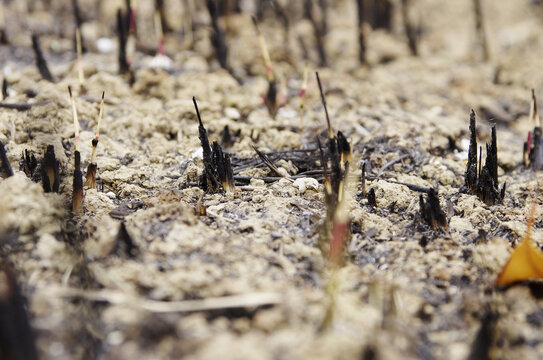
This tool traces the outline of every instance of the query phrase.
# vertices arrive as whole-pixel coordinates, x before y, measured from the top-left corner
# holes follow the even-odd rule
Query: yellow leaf
[[[510,258],[502,270],[496,281],[496,284],[501,286],[530,279],[543,278],[543,252],[537,248],[531,238],[527,237],[518,245],[511,255]]]
[[[528,221],[528,226],[526,234],[520,244],[515,249],[496,280],[495,284],[501,286],[531,279],[543,279],[543,252],[539,249],[537,247],[531,238],[530,232],[533,227],[535,208],[535,202],[533,202]]]

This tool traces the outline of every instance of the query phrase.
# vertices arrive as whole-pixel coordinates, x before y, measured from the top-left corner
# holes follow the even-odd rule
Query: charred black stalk
[[[492,349],[496,340],[497,330],[498,313],[488,309],[483,315],[481,319],[481,326],[472,344],[470,353],[467,359],[470,360],[489,360],[494,358],[492,355]]]
[[[38,164],[36,159],[34,155],[30,153],[29,153],[28,149],[25,149],[25,150],[21,157],[20,164],[20,170],[24,171],[27,176],[27,177],[32,178],[34,177],[34,172],[36,169]]]
[[[217,4],[216,0],[207,0],[206,2],[209,14],[211,18],[211,22],[213,30],[211,38],[211,42],[215,50],[215,53],[221,67],[228,70],[227,57],[228,48],[227,50],[226,40],[224,32],[220,27],[218,21],[218,11]]]
[[[302,36],[300,34],[297,38],[298,42],[298,44],[302,53],[302,57],[306,63],[309,59],[309,52]]]
[[[287,14],[285,10],[279,3],[277,0],[271,0],[271,2],[276,14],[280,21],[283,26],[285,34],[285,43],[289,44],[288,43],[289,39],[288,33],[289,35],[289,19]]]
[[[223,189],[228,192],[234,191],[234,182],[231,164],[230,157],[228,154],[223,153],[222,149],[218,142],[213,142],[212,146],[213,150],[213,160],[215,167],[215,169]]]
[[[419,200],[421,215],[422,219],[429,225],[434,229],[440,227],[444,229],[448,227],[447,219],[445,214],[441,209],[437,191],[431,188],[430,191],[426,192],[427,195],[426,202],[422,193],[419,196]]]
[[[164,0],[155,0],[155,8],[159,13],[161,25],[162,28],[164,33],[168,33],[172,31],[172,30],[167,21],[166,16],[166,11],[165,9]]]
[[[478,44],[481,48],[482,55],[484,61],[489,61],[490,57],[489,49],[486,34],[484,27],[484,20],[483,11],[482,7],[481,0],[473,0],[474,7],[475,21],[475,27],[477,38]]]
[[[325,160],[331,163],[330,177],[329,175],[332,192],[336,198],[336,203],[341,189],[340,188],[343,181],[343,174],[344,165],[341,158],[340,149],[337,148],[340,141],[338,137],[334,137],[328,112],[324,93],[318,72],[316,72],[316,76],[321,96],[321,99],[325,112],[328,130],[328,156]],[[341,141],[343,147],[345,142],[349,147],[349,156],[350,154],[350,146],[342,134],[341,136],[344,140]]]
[[[543,132],[541,126],[535,126],[533,133],[533,147],[530,153],[530,161],[532,165],[532,170],[538,171],[543,169]]]
[[[121,9],[117,9],[117,29],[119,41],[119,52],[118,56],[119,68],[119,73],[123,75],[129,73],[130,69],[129,63],[128,63],[126,55],[126,46],[128,35],[128,30],[129,24],[127,24],[126,19]]]
[[[362,164],[361,175],[361,190],[362,196],[366,196],[366,163],[365,160]]]
[[[118,9],[117,16],[117,27],[119,38],[119,73],[128,78],[130,86],[135,83],[135,74],[132,68],[132,63],[136,46],[136,32],[135,15],[131,6],[130,0],[126,0],[126,13],[123,13],[122,10]]]
[[[341,131],[337,131],[337,144],[340,154],[341,163],[349,162],[350,164],[351,160],[351,147],[348,141]]]
[[[324,44],[324,40],[326,33],[326,7],[322,8],[322,1],[320,1],[321,6],[321,10],[322,20],[320,24],[318,22],[315,18],[313,11],[313,0],[305,0],[304,4],[305,10],[305,16],[309,19],[312,24],[313,29],[316,42],[316,46],[319,57],[319,66],[325,67],[327,63],[327,58]]]
[[[487,156],[486,159],[485,164],[488,168],[489,173],[492,180],[494,184],[498,185],[498,166],[497,147],[496,124],[491,129],[491,143],[486,145]]]
[[[328,2],[327,0],[318,0],[319,5],[321,13],[321,27],[323,35],[326,35],[328,31],[328,26],[327,22]]]
[[[328,197],[332,192],[330,181],[329,177],[328,162],[326,157],[321,143],[319,137],[316,138],[319,150],[323,176],[323,181],[325,189],[326,202],[328,203]]]
[[[50,72],[45,59],[42,52],[39,39],[37,35],[33,34],[32,37],[32,45],[36,61],[36,64],[41,75],[44,79],[54,83],[54,78]]]
[[[0,31],[0,45],[8,45],[9,43],[9,42],[5,28],[1,28]]]
[[[265,63],[267,75],[268,83],[268,90],[264,99],[264,102],[267,108],[270,115],[275,118],[278,109],[277,100],[277,87],[275,78],[272,67],[271,60],[264,38],[261,32],[255,17],[251,17],[256,30],[262,53]]]
[[[72,208],[72,212],[82,212],[83,194],[83,177],[81,169],[81,163],[79,147],[80,137],[79,138],[80,128],[77,112],[76,103],[71,90],[71,86],[68,86],[69,95],[72,107],[73,116],[75,133],[74,169],[73,178]]]
[[[31,327],[29,321],[28,315],[25,309],[25,301],[16,282],[15,277],[12,272],[6,265],[2,264],[0,271],[0,358],[4,359],[21,360],[38,360],[38,355],[35,343],[35,338]]]
[[[230,131],[228,125],[225,125],[225,126],[221,132],[221,146],[228,148],[232,146],[234,142]]]
[[[237,84],[242,84],[242,79],[233,72],[232,68],[228,64],[228,48],[226,42],[226,37],[225,33],[221,28],[218,21],[219,15],[217,1],[219,0],[207,0],[206,4],[211,18],[212,26],[213,31],[211,35],[211,42],[214,48],[216,57],[221,67],[229,72],[232,77],[239,83]]]
[[[268,90],[265,97],[264,102],[269,113],[274,119],[275,117],[278,109],[277,102],[277,85],[275,79],[274,79],[268,82]]]
[[[529,132],[527,140],[524,144],[524,155],[523,159],[526,166],[531,166],[534,171],[538,171],[543,169],[543,139],[542,137],[543,133],[540,122],[540,118],[538,110],[537,101],[534,89],[532,89],[532,103],[530,111],[530,116],[534,127],[533,131]]]
[[[88,167],[87,168],[85,181],[84,185],[90,188],[96,188],[96,182],[97,164],[95,163],[89,163]],[[93,146],[95,141],[93,139]]]
[[[478,175],[477,166],[477,148],[476,125],[476,117],[475,112],[472,108],[470,115],[470,123],[469,127],[470,133],[470,143],[468,153],[468,161],[465,176],[465,184],[470,190],[474,191],[477,186],[477,173]]]
[[[404,26],[405,33],[407,38],[410,51],[413,56],[418,56],[418,37],[417,30],[415,26],[412,21],[409,11],[410,7],[410,0],[402,0],[402,15]]]
[[[122,221],[119,228],[115,241],[115,246],[114,253],[118,256],[125,256],[131,259],[137,257],[139,252],[137,247],[128,232],[125,225],[125,221]]]
[[[58,192],[60,183],[59,172],[59,163],[56,158],[53,145],[48,145],[41,165],[42,169],[42,181],[43,187],[45,192]]]
[[[4,145],[1,141],[0,144],[0,158],[2,165],[2,169],[5,174],[9,177],[14,175],[13,171],[12,169],[8,158],[6,152]]]
[[[369,205],[373,207],[377,207],[376,198],[376,196],[374,188],[372,188],[368,191],[367,195],[368,205]]]
[[[494,125],[492,128],[492,136],[491,143],[487,145],[487,154],[485,164],[482,169],[480,177],[478,180],[478,189],[477,193],[480,199],[488,205],[493,205],[503,200],[503,195],[505,192],[505,183],[500,192],[498,188],[497,166],[498,168],[497,150],[496,129]]]
[[[392,4],[391,0],[373,0],[373,7],[371,23],[373,28],[376,29],[382,28],[386,30],[391,31],[392,19]]]
[[[318,72],[316,72],[316,77],[319,88],[321,99],[325,112],[326,119],[327,123],[328,135],[329,139],[333,138],[333,133],[329,116],[326,104],[326,100]]]
[[[8,96],[8,84],[6,79],[4,78],[2,82],[2,99],[5,100]]]
[[[4,4],[0,2],[0,45],[8,45],[9,43],[7,34],[5,26],[4,9]]]
[[[362,64],[366,64],[367,60],[366,59],[366,37],[364,28],[365,20],[365,4],[366,0],[357,0],[358,25],[358,31],[359,53],[359,62]]]
[[[199,123],[199,137],[203,151],[203,158],[204,164],[212,164],[212,152],[206,130],[201,119],[200,113],[197,104],[195,97],[193,97],[193,101],[197,115]]]
[[[265,7],[265,0],[256,0],[256,17],[259,21],[263,20],[264,13]]]
[[[72,205],[72,212],[81,212],[82,208],[83,198],[83,175],[81,170],[80,157],[80,153],[77,149],[74,153],[75,157],[74,166],[73,182]]]
[[[498,169],[497,146],[497,138],[495,125],[491,129],[491,143],[486,145],[487,154],[484,167],[481,164],[482,150],[481,148],[479,161],[477,161],[477,151],[476,128],[475,114],[472,109],[470,117],[470,144],[468,152],[468,162],[465,175],[465,185],[472,193],[476,195],[484,202],[488,205],[493,205],[500,202],[504,199],[506,185],[505,183],[500,191],[498,187]]]
[[[79,31],[80,35],[81,49],[83,53],[87,52],[81,30],[83,22],[83,18],[81,15],[80,9],[79,7],[78,0],[72,0],[73,9],[75,24],[76,27]],[[78,41],[74,36],[74,49],[77,53],[77,41]]]
[[[336,139],[333,138],[328,140],[328,149],[329,151],[328,158],[331,164],[330,175],[330,180],[333,191],[337,197],[339,197],[344,175],[342,171],[341,155],[339,153]]]
[[[218,192],[221,188],[228,192],[234,191],[234,181],[232,168],[229,154],[223,153],[222,149],[217,142],[213,142],[213,149],[209,144],[209,140],[207,136],[207,131],[203,125],[195,97],[193,97],[193,100],[199,122],[199,137],[203,151],[204,173],[200,180],[203,190],[207,192]]]
[[[99,139],[100,126],[103,114],[104,99],[105,93],[103,91],[100,105],[99,116],[97,124],[96,134],[94,138],[91,143],[92,145],[92,149],[91,156],[89,164],[87,168],[85,184],[84,185],[90,188],[96,188],[96,179],[97,165],[94,160]]]
[[[482,146],[480,146],[479,149],[479,156],[478,171],[477,175],[479,180],[481,178],[482,168]]]

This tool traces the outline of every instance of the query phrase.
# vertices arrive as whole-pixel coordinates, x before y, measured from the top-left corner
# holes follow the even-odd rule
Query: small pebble
[[[159,54],[152,58],[150,62],[149,63],[149,67],[152,68],[160,68],[166,70],[170,70],[172,66],[173,62],[168,56],[163,55]]]
[[[101,38],[96,41],[96,45],[99,52],[104,53],[109,53],[114,51],[116,47],[116,46],[115,42],[111,39],[107,38]]]
[[[295,180],[292,184],[293,186],[298,188],[298,190],[302,193],[304,193],[307,189],[318,190],[318,185],[319,185],[317,180],[313,178],[307,178],[299,178]]]
[[[230,107],[228,107],[224,109],[225,116],[231,119],[236,120],[240,118],[240,114],[238,110],[236,108]]]

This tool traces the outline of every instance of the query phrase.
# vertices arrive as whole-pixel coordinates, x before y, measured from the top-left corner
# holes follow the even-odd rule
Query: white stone
[[[237,109],[232,107],[226,107],[224,110],[225,115],[229,118],[235,120],[239,119],[241,115]]]
[[[302,193],[304,193],[307,189],[318,190],[319,183],[316,179],[307,177],[303,177],[305,178],[299,178],[295,180],[292,184],[293,186],[298,188],[298,190]]]
[[[172,66],[173,62],[168,56],[160,54],[159,54],[154,57],[150,61],[148,66],[151,68],[160,68],[166,70],[170,70]]]
[[[203,160],[203,150],[200,146],[200,148],[192,153],[191,158],[194,159],[198,159]]]
[[[110,53],[114,51],[116,47],[116,46],[115,42],[111,39],[107,38],[102,37],[104,38],[99,38],[96,42],[96,46],[99,52],[104,53]]]

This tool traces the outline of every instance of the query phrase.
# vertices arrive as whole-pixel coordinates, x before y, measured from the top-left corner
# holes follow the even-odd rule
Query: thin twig
[[[401,156],[386,163],[385,165],[380,168],[378,172],[376,178],[380,177],[385,170],[396,163],[401,161],[406,158],[410,156],[409,154],[405,154]]]
[[[174,301],[171,302],[142,299],[124,292],[112,290],[86,290],[74,288],[67,288],[61,287],[50,290],[53,294],[57,296],[81,298],[91,301],[102,302],[107,302],[111,304],[134,306],[152,312],[159,313],[182,312],[190,312],[216,310],[234,308],[246,308],[278,304],[282,302],[282,294],[270,292],[251,293],[229,296],[209,298],[198,300]]]
[[[53,102],[53,100],[43,100],[45,101],[40,101],[32,103],[8,103],[0,102],[0,108],[15,109],[13,110],[24,111],[29,110],[31,107],[36,106],[41,106],[46,105]]]

